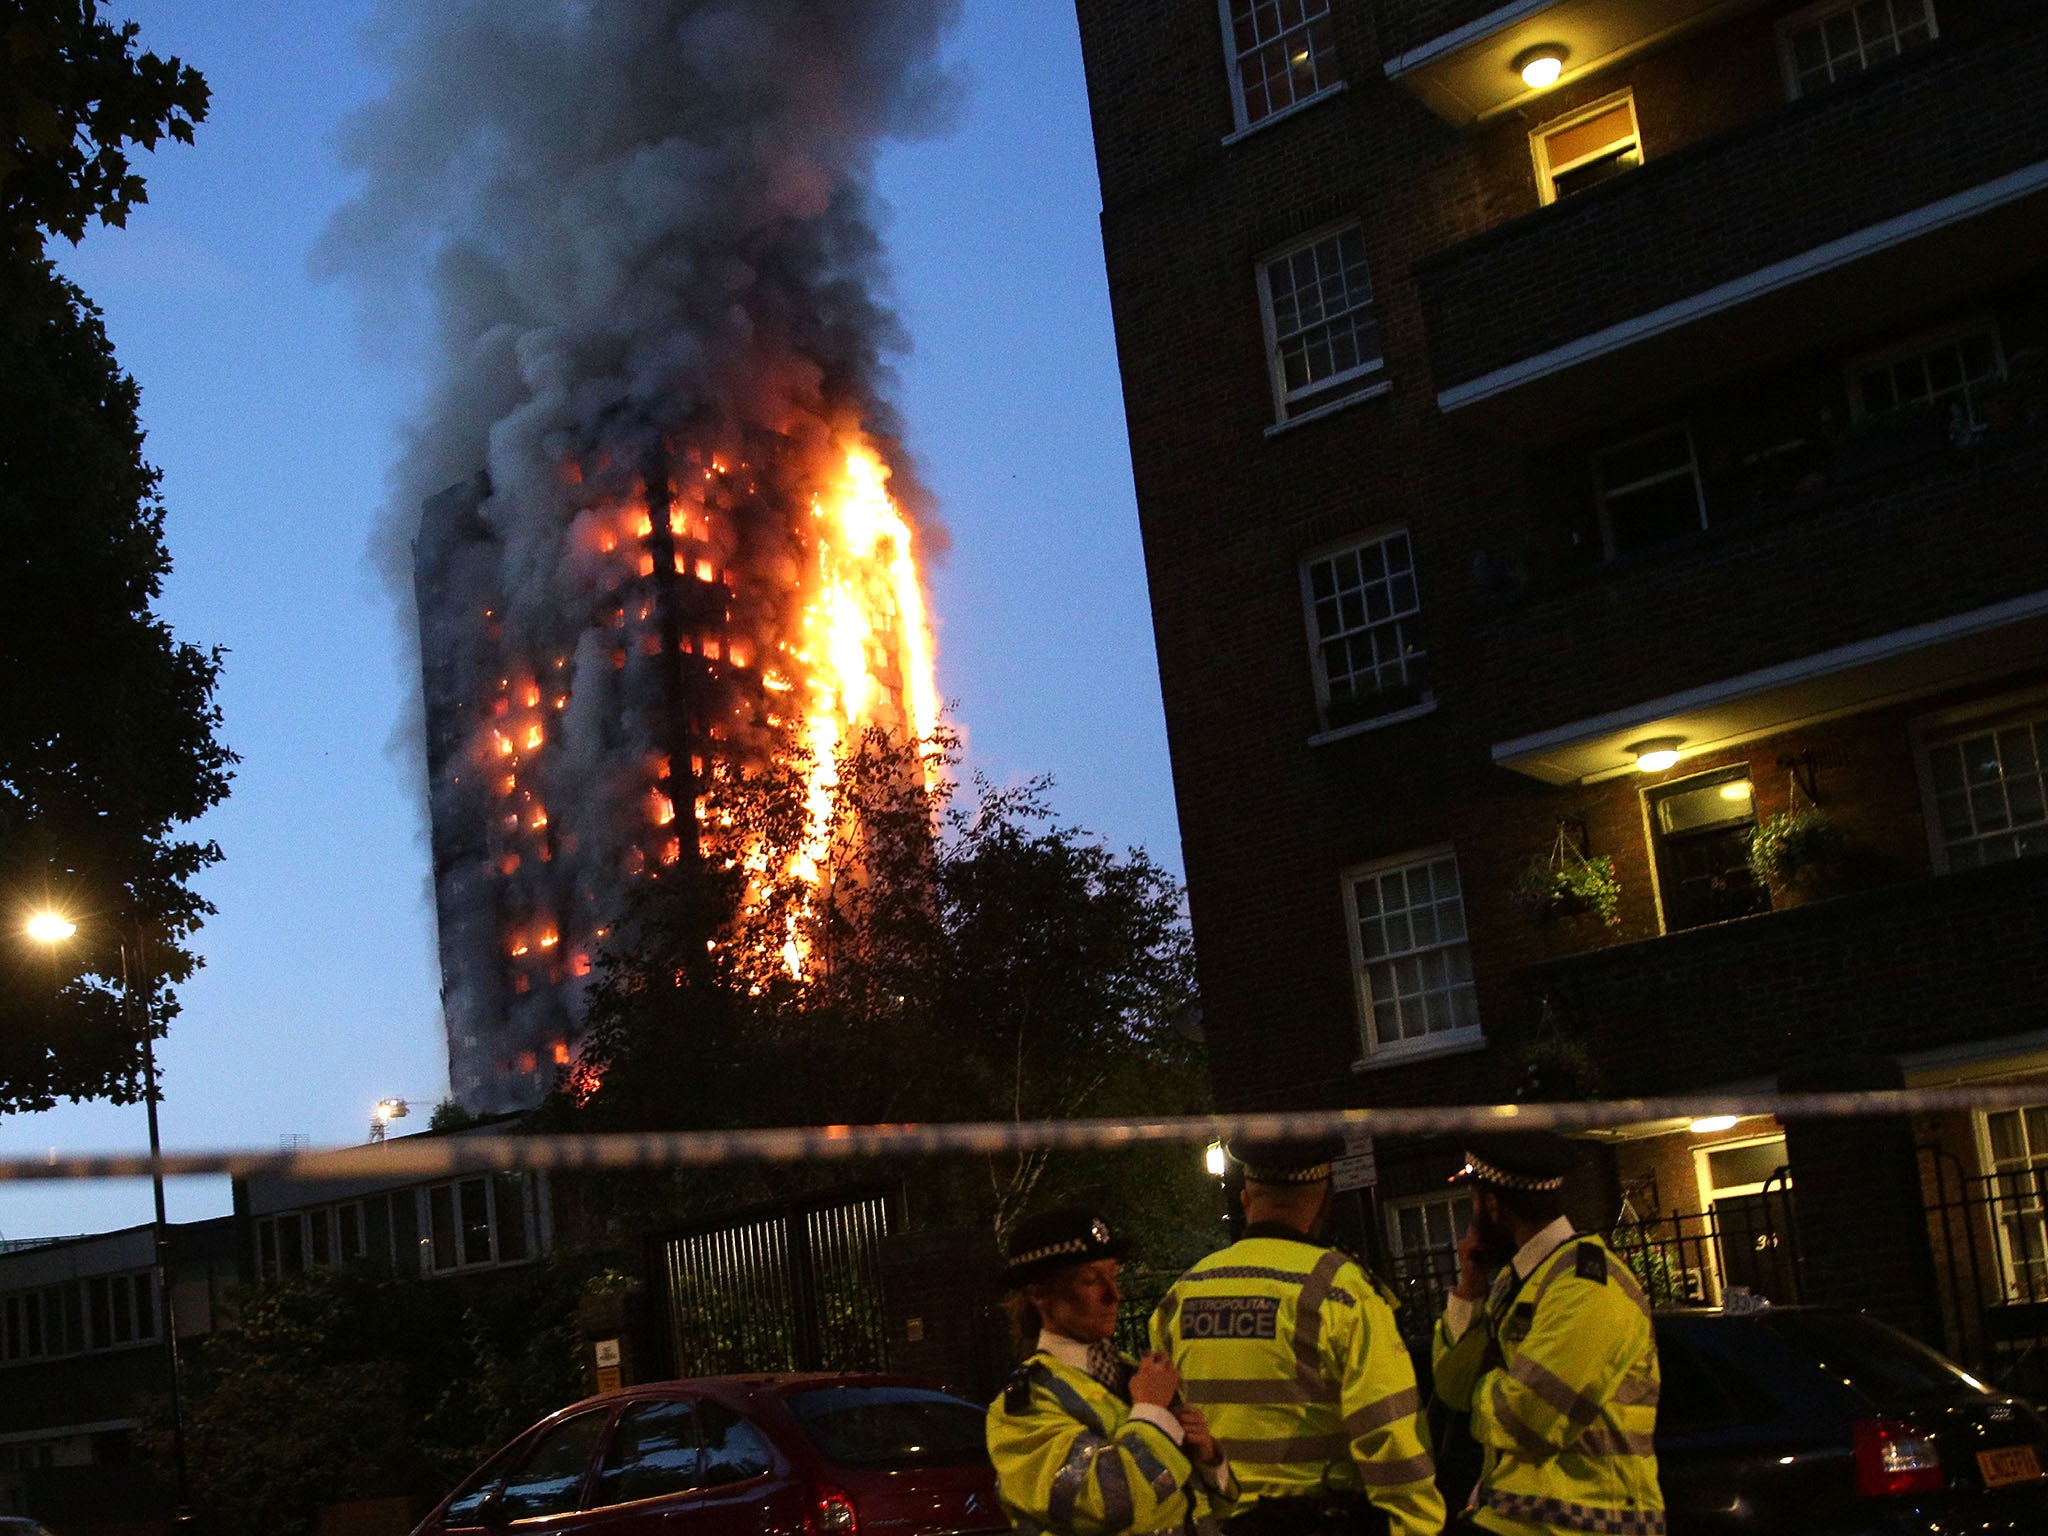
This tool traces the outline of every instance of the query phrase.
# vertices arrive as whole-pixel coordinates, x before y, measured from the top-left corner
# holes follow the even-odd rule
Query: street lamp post
[[[134,937],[133,973],[128,938],[116,935],[121,967],[123,1017],[139,1006],[143,1055],[144,1084],[154,1206],[153,1247],[157,1315],[164,1329],[172,1418],[172,1445],[176,1489],[175,1530],[190,1530],[193,1522],[187,1461],[180,1356],[173,1290],[158,1111],[160,1096],[152,1041],[152,1002],[154,987],[148,972],[144,933],[138,924]],[[77,925],[56,912],[37,912],[27,923],[27,934],[38,942],[52,946],[75,935]],[[141,974],[140,988],[134,972]]]

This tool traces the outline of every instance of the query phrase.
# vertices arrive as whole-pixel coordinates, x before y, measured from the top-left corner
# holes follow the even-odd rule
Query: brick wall
[[[1673,150],[1650,154],[1641,168],[1433,257],[1417,268],[1437,388],[1445,388],[1678,300],[2039,161],[2048,131],[2048,31],[2018,16],[1968,39],[1919,50],[1890,68],[1803,99],[1767,117]],[[1768,210],[1768,217],[1730,217],[1730,210]]]

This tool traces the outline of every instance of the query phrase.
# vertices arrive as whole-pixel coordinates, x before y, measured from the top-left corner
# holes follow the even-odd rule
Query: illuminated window
[[[1540,198],[1545,205],[1584,190],[1640,165],[1644,156],[1631,92],[1624,91],[1548,124],[1532,133],[1531,141]]]
[[[1419,1053],[1481,1037],[1456,856],[1447,848],[1369,864],[1344,873],[1343,886],[1361,1023],[1362,1057],[1376,1059]]]
[[[1673,932],[1770,910],[1770,898],[1749,867],[1750,837],[1756,826],[1752,786],[1746,766],[1737,765],[1645,789],[1664,929]]]
[[[1779,26],[1780,49],[1789,96],[1796,97],[1856,75],[1938,36],[1933,0],[1832,0],[1786,18]]]
[[[1937,859],[1943,869],[1958,870],[2048,853],[2048,700],[2035,699],[2029,706],[1933,730],[1922,735],[1923,763]]]
[[[1593,456],[1594,483],[1606,557],[1617,558],[1700,531],[1708,523],[1690,430],[1681,423],[1638,436],[1599,450]]]
[[[1405,530],[1313,558],[1303,565],[1303,579],[1320,716],[1324,729],[1335,729],[1432,703],[1412,550]]]
[[[1277,418],[1284,421],[1358,395],[1383,389],[1380,339],[1361,226],[1354,224],[1308,240],[1260,263],[1258,274]]]
[[[1990,1178],[1997,1220],[2001,1265],[2009,1299],[2037,1301],[2048,1294],[2048,1168],[2048,1105],[1980,1112],[1980,1153]]]
[[[1929,341],[1923,340],[1860,360],[1850,367],[1852,406],[1859,417],[1879,417],[1911,411],[1939,410],[1954,417],[1959,425],[1972,429],[1982,426],[1978,407],[1984,390],[2004,377],[2003,358],[1996,331],[1987,324]]]
[[[1220,0],[1233,78],[1233,103],[1239,132],[1333,88],[1338,78],[1329,0]]]

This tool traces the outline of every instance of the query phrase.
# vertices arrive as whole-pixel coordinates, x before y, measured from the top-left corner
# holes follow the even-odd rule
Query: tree
[[[97,309],[41,255],[47,233],[78,239],[92,218],[117,225],[145,194],[125,155],[127,144],[153,145],[165,133],[186,141],[207,107],[204,81],[177,61],[133,55],[134,27],[112,28],[81,3],[0,4],[0,914],[0,1112],[47,1107],[61,1097],[139,1097],[143,1029],[164,1030],[176,1003],[155,991],[188,978],[196,963],[185,942],[209,908],[189,882],[219,851],[176,830],[225,796],[234,757],[216,738],[219,653],[178,641],[153,609],[169,566],[158,472],[143,459],[137,384],[119,368]],[[60,952],[29,953],[18,928],[27,909],[46,904],[66,909],[81,925],[77,941]],[[147,1006],[128,1007],[124,971]]]
[[[237,1294],[237,1325],[208,1339],[197,1357],[187,1408],[188,1443],[197,1498],[220,1530],[293,1536],[312,1531],[321,1505],[396,1494],[436,1499],[517,1432],[582,1392],[574,1323],[581,1270],[563,1260],[547,1260],[503,1275],[427,1283],[321,1269]],[[151,1437],[160,1444],[169,1436],[166,1422]]]
[[[1178,1029],[1193,994],[1192,952],[1179,887],[1139,848],[1118,855],[1053,813],[1045,780],[1006,789],[977,780],[968,796],[949,777],[947,744],[924,759],[872,731],[840,757],[822,826],[810,820],[810,762],[793,750],[773,769],[718,781],[707,801],[707,864],[654,882],[601,966],[583,1057],[557,1112],[589,1129],[715,1128],[792,1123],[994,1120],[1195,1112],[1207,1105],[1199,1051]],[[1141,1159],[1018,1154],[919,1170],[920,1208],[929,1220],[985,1224],[1000,1235],[1027,1207],[1084,1196],[1151,1232],[1161,1261],[1207,1248],[1213,1198],[1194,1159],[1175,1150]],[[730,1201],[770,1192],[763,1174],[688,1181],[700,1201]],[[674,1180],[642,1183],[640,1198],[673,1198]]]

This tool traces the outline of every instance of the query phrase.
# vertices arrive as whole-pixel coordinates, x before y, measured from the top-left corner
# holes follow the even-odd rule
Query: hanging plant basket
[[[1775,894],[1810,894],[1833,880],[1847,840],[1831,816],[1814,804],[1795,771],[1790,778],[1787,809],[1763,820],[1751,833],[1748,860],[1752,875]]]
[[[1562,824],[1550,852],[1529,862],[1516,882],[1513,901],[1530,921],[1540,923],[1593,916],[1610,928],[1619,927],[1620,884],[1611,857],[1604,855],[1589,857],[1583,853]]]

